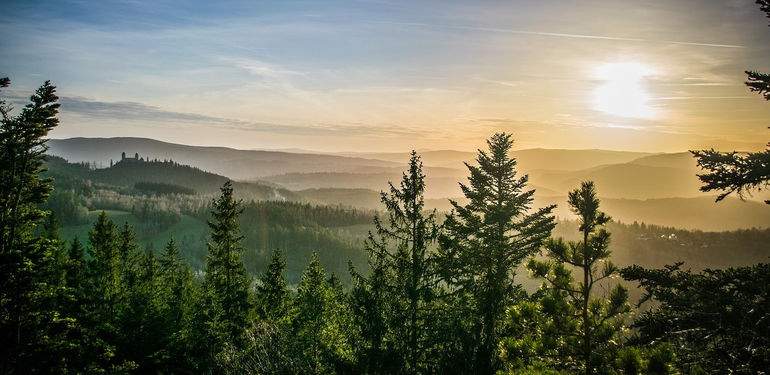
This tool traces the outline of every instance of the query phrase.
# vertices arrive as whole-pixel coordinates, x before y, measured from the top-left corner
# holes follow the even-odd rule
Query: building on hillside
[[[126,153],[124,152],[122,152],[121,157],[121,162],[136,162],[143,161],[143,159],[140,159],[138,153],[135,153],[134,157],[126,157]]]

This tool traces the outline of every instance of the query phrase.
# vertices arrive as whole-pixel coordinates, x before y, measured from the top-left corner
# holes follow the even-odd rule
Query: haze
[[[517,148],[604,149],[671,153],[696,148],[755,151],[765,144],[770,106],[744,87],[744,69],[766,70],[770,55],[766,21],[749,0],[628,1],[592,0],[578,2],[552,1],[475,2],[311,1],[294,2],[198,1],[181,4],[169,1],[59,1],[19,2],[4,5],[5,21],[0,25],[1,75],[13,78],[11,96],[22,102],[43,80],[52,79],[62,98],[61,124],[52,134],[53,138],[139,136],[192,145],[218,145],[246,149],[296,148],[323,151],[403,151],[411,148],[473,150],[496,130],[514,133]]]

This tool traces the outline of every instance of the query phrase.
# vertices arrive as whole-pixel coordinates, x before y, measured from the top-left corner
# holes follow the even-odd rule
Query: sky
[[[134,136],[195,145],[215,145],[246,149],[300,149],[330,152],[370,152],[436,149],[476,150],[496,131],[513,133],[517,150],[531,147],[671,152],[707,148],[761,151],[769,138],[770,104],[744,87],[746,69],[770,72],[770,27],[753,0],[637,0],[401,1],[379,0],[343,1],[292,1],[44,0],[6,2],[0,32],[0,76],[10,76],[13,85],[1,93],[21,106],[33,90],[47,79],[57,86],[61,104],[61,125],[50,134],[52,138]]]

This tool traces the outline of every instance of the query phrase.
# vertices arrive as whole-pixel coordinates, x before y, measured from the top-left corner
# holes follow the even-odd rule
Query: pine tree
[[[764,97],[765,99],[770,101],[770,74],[767,74],[754,71],[746,71],[748,78],[746,84],[752,92],[756,92]],[[760,5],[760,10],[766,14],[767,18],[770,18],[770,1],[766,0],[756,0],[756,4]]]
[[[387,220],[385,225],[375,216],[376,237],[371,232],[366,244],[372,271],[367,281],[353,271],[354,277],[357,281],[356,293],[358,320],[365,342],[364,354],[370,371],[385,371],[382,366],[394,365],[392,356],[389,364],[381,363],[388,356],[395,355],[401,363],[401,368],[396,370],[405,373],[420,373],[430,365],[433,348],[431,326],[434,320],[432,304],[437,294],[437,281],[433,258],[427,249],[437,240],[438,228],[435,222],[435,210],[425,216],[423,196],[425,185],[420,157],[413,150],[409,164],[409,169],[404,175],[398,188],[391,183],[389,193],[383,192],[381,200],[387,211]]]
[[[120,274],[120,279],[121,288],[128,290],[132,288],[137,281],[139,263],[143,257],[139,252],[136,240],[136,235],[132,227],[125,221],[123,227],[118,234],[118,255]]]
[[[240,203],[233,198],[232,182],[228,181],[221,187],[221,194],[213,203],[212,220],[208,222],[211,240],[207,245],[209,250],[206,261],[203,289],[207,323],[211,354],[214,355],[221,351],[226,343],[238,346],[247,323],[250,308],[249,299],[250,281],[243,262],[244,248],[240,245],[243,238],[240,232],[238,217],[241,212]]]
[[[314,252],[310,263],[303,273],[297,295],[293,320],[294,330],[300,350],[310,364],[314,374],[318,374],[326,372],[322,358],[323,344],[321,340],[321,332],[324,328],[328,294],[327,287],[325,283],[325,272],[321,266],[317,254]]]
[[[117,231],[117,226],[103,211],[99,216],[89,232],[89,245],[88,252],[91,258],[88,264],[88,276],[86,284],[85,307],[82,318],[88,330],[89,340],[98,342],[97,347],[101,351],[94,355],[95,366],[103,368],[113,368],[117,371],[126,371],[136,368],[136,364],[123,354],[126,348],[124,333],[126,331],[123,320],[126,316],[125,309],[128,303],[128,291],[123,282],[123,272],[121,268],[120,235]]]
[[[72,241],[68,250],[68,266],[66,285],[71,288],[77,291],[81,291],[86,277],[87,270],[86,266],[85,249],[77,236]]]
[[[703,184],[699,190],[706,192],[713,191],[722,191],[716,199],[717,203],[735,191],[741,199],[754,190],[766,189],[770,184],[770,142],[764,151],[748,153],[744,155],[736,151],[728,152],[720,152],[713,149],[708,150],[690,151],[697,160],[697,165],[707,173],[697,175]],[[770,74],[762,73],[755,71],[746,71],[749,80],[745,83],[751,91],[761,95],[770,102]],[[766,0],[757,0],[760,10],[766,13],[770,19],[770,3]],[[770,200],[766,200],[765,204],[770,204]]]
[[[770,315],[770,263],[760,263],[749,266],[723,269],[707,269],[699,273],[681,269],[683,262],[678,262],[660,269],[647,269],[637,265],[624,268],[620,273],[625,280],[637,282],[644,292],[639,304],[652,300],[654,304],[636,318],[633,325],[635,334],[631,338],[631,342],[644,348],[660,343],[669,344],[676,354],[674,358],[684,373],[697,374],[761,374],[770,368],[770,325],[766,324]]]
[[[0,282],[0,344],[0,373],[23,373],[44,369],[65,371],[67,360],[62,348],[63,344],[61,335],[66,334],[69,319],[57,310],[56,302],[60,296],[63,279],[52,270],[58,269],[56,252],[59,244],[54,240],[34,236],[40,221],[47,215],[40,207],[52,190],[51,179],[41,177],[48,132],[58,125],[57,115],[59,106],[54,87],[47,80],[30,98],[30,102],[15,116],[10,114],[11,107],[5,100],[0,99],[0,195]],[[10,83],[8,77],[0,78],[0,87],[7,87]]]
[[[451,200],[454,210],[445,221],[446,234],[440,237],[442,275],[448,285],[458,293],[467,294],[472,302],[472,311],[466,313],[469,319],[473,319],[473,332],[471,336],[475,337],[475,361],[473,372],[481,374],[495,373],[499,334],[506,307],[510,305],[520,288],[514,281],[516,270],[523,260],[537,253],[555,225],[553,216],[549,216],[554,206],[545,207],[528,214],[533,198],[534,190],[524,191],[528,180],[527,176],[517,178],[516,161],[508,155],[513,144],[511,135],[499,133],[487,141],[489,152],[480,150],[477,158],[478,166],[466,165],[470,172],[469,185],[461,184],[461,188],[469,203],[463,206]]]
[[[295,349],[303,362],[307,363],[312,374],[325,374],[334,373],[341,367],[345,367],[345,363],[352,360],[352,350],[347,341],[345,327],[341,325],[336,314],[345,313],[342,301],[338,300],[340,290],[335,290],[338,284],[333,282],[334,289],[326,279],[326,274],[320,263],[317,253],[313,252],[309,266],[303,272],[292,314],[292,328],[295,339]]]
[[[286,282],[283,275],[286,268],[286,263],[280,250],[276,249],[273,254],[266,273],[263,275],[257,288],[257,304],[259,317],[263,319],[268,319],[276,322],[286,315],[288,304],[288,291],[286,287]]]
[[[352,336],[354,329],[352,323],[352,313],[350,309],[347,296],[342,282],[340,278],[333,273],[327,280],[327,284],[329,296],[328,321],[328,326],[333,328],[324,331],[324,341],[328,343],[327,346],[331,348],[330,355],[328,360],[336,374],[347,373],[352,373],[354,357],[352,345]]]
[[[118,251],[118,237],[115,223],[107,217],[103,210],[89,232],[89,253],[91,257],[89,264],[89,278],[91,284],[93,304],[98,308],[93,312],[104,315],[98,319],[106,323],[114,319],[120,291],[120,255]]]
[[[72,329],[66,340],[67,345],[72,346],[72,351],[68,356],[69,367],[78,371],[89,373],[98,373],[109,366],[110,359],[114,354],[114,347],[105,341],[100,329],[101,323],[97,320],[94,311],[98,306],[93,303],[94,293],[89,277],[91,276],[84,246],[76,236],[67,249],[64,284],[67,291],[66,296],[59,304],[64,316],[72,317],[70,321]]]
[[[162,298],[165,302],[167,321],[169,326],[176,327],[177,330],[181,328],[185,316],[190,302],[192,285],[192,273],[189,265],[181,259],[180,252],[176,244],[175,240],[172,236],[166,245],[159,261],[159,277],[160,279]]]
[[[576,354],[582,359],[582,369],[586,375],[596,373],[611,363],[608,359],[606,353],[614,344],[622,327],[622,318],[631,310],[628,301],[628,289],[617,283],[606,296],[596,297],[595,289],[604,281],[617,275],[620,270],[608,259],[611,253],[609,246],[610,234],[601,227],[610,221],[610,217],[599,211],[599,203],[593,182],[583,182],[580,189],[569,192],[568,203],[572,211],[578,216],[583,240],[579,242],[566,242],[562,239],[547,241],[546,248],[550,259],[543,261],[531,260],[527,266],[536,276],[547,280],[543,287],[548,292],[544,303],[544,313],[549,314],[555,321],[559,335],[564,338],[566,345],[559,353],[563,359]],[[571,267],[582,272],[582,282],[576,282],[572,274]]]
[[[388,321],[389,317],[387,308],[391,306],[390,301],[389,285],[393,285],[391,269],[385,264],[387,253],[382,251],[373,253],[371,247],[366,247],[370,252],[369,266],[370,272],[367,278],[357,272],[350,261],[349,267],[354,283],[350,295],[354,325],[357,326],[359,341],[355,346],[357,350],[356,356],[360,372],[372,374],[396,372],[399,364],[395,361],[385,340],[388,332]]]
[[[168,340],[163,354],[164,361],[159,365],[161,373],[179,373],[190,372],[192,367],[190,359],[191,355],[186,351],[186,333],[189,328],[188,321],[191,316],[190,306],[193,302],[194,285],[192,272],[189,265],[181,259],[180,252],[173,237],[170,237],[158,262],[158,274],[160,314],[164,329],[163,336]]]
[[[133,280],[127,280],[124,285],[125,291],[125,301],[121,307],[121,318],[119,324],[120,339],[118,349],[119,355],[137,364],[137,371],[148,373],[157,373],[163,366],[162,360],[166,353],[169,338],[165,330],[165,323],[162,318],[162,306],[163,302],[160,297],[159,278],[159,266],[157,260],[151,251],[147,251],[137,255],[136,268],[132,274]]]

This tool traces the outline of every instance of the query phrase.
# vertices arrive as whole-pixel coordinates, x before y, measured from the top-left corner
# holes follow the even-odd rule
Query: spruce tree
[[[624,279],[638,283],[644,293],[638,304],[653,300],[651,307],[638,315],[633,324],[634,334],[630,339],[631,343],[646,348],[662,343],[673,348],[675,361],[683,373],[698,374],[761,374],[770,368],[770,325],[766,323],[770,317],[770,264],[760,263],[749,266],[721,269],[707,269],[698,273],[682,269],[682,261],[659,269],[647,269],[637,265],[624,268],[621,273]]]
[[[104,368],[114,368],[117,372],[136,368],[136,363],[126,358],[122,350],[124,348],[121,321],[124,316],[124,311],[127,301],[127,291],[123,284],[119,246],[120,240],[116,225],[103,211],[97,218],[88,235],[90,261],[87,266],[87,277],[85,285],[85,306],[82,317],[83,323],[87,328],[89,337],[88,341],[99,343],[94,345],[99,351],[93,355],[94,366]]]
[[[126,221],[118,234],[118,243],[117,247],[121,282],[121,287],[127,290],[132,288],[137,281],[136,279],[140,262],[143,258],[142,254],[138,251],[138,247],[136,239],[136,235],[132,227]]]
[[[398,362],[391,360],[390,349],[385,341],[388,330],[388,312],[387,308],[391,306],[390,301],[389,285],[393,284],[391,270],[385,262],[387,253],[382,251],[373,253],[371,247],[366,247],[370,252],[368,263],[370,271],[367,277],[360,275],[350,261],[349,267],[354,283],[350,295],[354,325],[357,327],[359,342],[355,345],[357,361],[360,372],[373,374],[380,373],[394,373],[398,367]]]
[[[85,281],[87,270],[86,266],[85,249],[78,237],[75,237],[68,248],[68,266],[66,285],[70,288],[78,292],[84,292],[83,288],[83,284]]]
[[[165,331],[165,323],[162,318],[162,306],[163,302],[160,297],[159,278],[159,268],[157,260],[151,250],[137,256],[137,265],[133,275],[134,279],[124,285],[126,292],[125,301],[121,310],[119,355],[137,364],[137,371],[147,373],[157,373],[164,367],[163,358],[167,355],[166,349],[169,339]]]
[[[335,290],[326,279],[326,273],[321,266],[317,253],[313,252],[311,261],[303,273],[298,290],[292,313],[292,328],[295,340],[295,350],[300,357],[302,362],[306,363],[312,374],[326,374],[335,373],[341,367],[346,367],[346,363],[352,361],[352,351],[346,337],[349,333],[335,315],[344,312],[343,301],[338,300],[340,290]],[[338,283],[331,283],[336,288]]]
[[[770,184],[770,143],[768,143],[765,150],[757,152],[751,152],[744,155],[736,151],[728,152],[720,152],[713,149],[705,150],[690,151],[697,160],[697,165],[707,173],[697,175],[703,184],[699,190],[706,192],[713,191],[721,191],[716,200],[718,202],[734,192],[741,198],[755,190],[767,189]],[[749,80],[745,83],[752,92],[756,92],[764,97],[764,99],[770,101],[770,74],[753,71],[745,71]],[[766,0],[756,0],[756,4],[760,5],[760,10],[770,18],[770,2]],[[770,204],[770,200],[765,200],[765,204]]]
[[[120,255],[118,251],[118,237],[115,223],[102,211],[88,234],[90,260],[89,265],[89,278],[91,285],[93,302],[96,308],[94,313],[103,315],[98,319],[106,324],[114,319],[121,290],[121,282]]]
[[[250,308],[249,299],[250,281],[243,262],[244,248],[240,245],[243,238],[237,218],[241,212],[241,202],[234,199],[232,181],[227,181],[221,188],[221,194],[213,203],[212,220],[208,222],[211,240],[207,245],[209,252],[206,258],[205,272],[203,284],[204,299],[210,349],[213,356],[223,349],[226,342],[238,346],[247,323]]]
[[[11,113],[11,106],[0,97],[0,276],[0,361],[0,373],[26,373],[41,369],[53,371],[65,371],[67,366],[66,343],[60,335],[67,334],[69,319],[59,311],[56,302],[60,296],[63,279],[53,270],[58,269],[56,252],[59,245],[57,241],[39,237],[41,220],[47,215],[40,207],[52,190],[51,178],[41,178],[48,132],[58,125],[57,115],[59,106],[54,87],[47,80],[30,98],[30,102],[15,117]],[[0,79],[0,88],[7,87],[11,82],[6,76]]]
[[[435,310],[432,306],[438,293],[434,259],[428,248],[437,240],[438,228],[435,222],[435,210],[425,215],[424,204],[425,176],[422,171],[422,163],[419,156],[413,151],[410,159],[408,171],[404,173],[398,188],[391,183],[389,193],[382,192],[381,199],[386,209],[387,219],[384,223],[375,217],[376,235],[371,232],[366,243],[372,273],[367,280],[353,272],[358,285],[354,292],[358,305],[355,309],[360,316],[357,320],[364,336],[365,348],[364,354],[370,371],[386,371],[383,366],[400,364],[400,368],[390,370],[405,373],[421,373],[431,366],[434,345],[431,341]],[[391,363],[381,363],[386,360]]]
[[[268,319],[277,322],[286,315],[288,304],[288,291],[286,287],[286,282],[283,275],[286,268],[286,263],[280,250],[276,249],[273,254],[266,273],[263,275],[257,288],[257,299],[258,315],[263,319]]]
[[[192,272],[189,265],[183,261],[173,236],[166,244],[158,262],[158,274],[160,314],[164,330],[163,335],[167,342],[163,355],[164,360],[160,365],[160,372],[167,373],[182,373],[191,371],[191,357],[186,349],[187,332],[189,328],[188,320],[191,316],[191,306],[195,289]]]
[[[542,261],[532,259],[527,266],[536,276],[545,279],[543,287],[547,292],[543,305],[543,312],[553,318],[557,334],[564,339],[565,344],[559,351],[559,357],[564,358],[575,356],[580,357],[582,370],[586,375],[597,373],[611,364],[607,352],[614,349],[623,323],[622,318],[631,311],[628,299],[628,290],[620,284],[615,284],[607,295],[596,296],[596,288],[604,281],[618,275],[619,269],[607,259],[610,257],[609,243],[610,235],[603,227],[611,218],[599,210],[599,203],[593,182],[583,182],[580,189],[569,192],[568,203],[572,212],[578,216],[583,241],[575,242],[566,242],[562,239],[551,239],[546,244],[549,259]],[[579,270],[583,279],[577,283],[572,274],[572,269]]]
[[[525,191],[528,176],[517,177],[516,160],[508,156],[514,141],[509,134],[497,133],[487,141],[489,152],[479,150],[477,159],[478,167],[465,163],[470,172],[469,185],[461,184],[461,189],[469,201],[465,206],[451,200],[454,209],[444,223],[446,233],[440,237],[440,251],[442,275],[447,284],[458,293],[464,293],[470,298],[472,311],[466,312],[468,320],[472,320],[473,332],[469,334],[475,338],[475,358],[473,372],[480,374],[493,374],[498,367],[496,363],[499,334],[506,307],[510,305],[520,288],[515,282],[516,270],[523,260],[537,253],[555,225],[551,212],[554,206],[545,207],[530,213],[534,190]]]
[[[173,237],[173,235],[167,243],[159,260],[159,268],[160,287],[162,295],[162,299],[165,301],[166,317],[167,324],[177,330],[181,329],[183,321],[189,307],[193,285],[192,284],[192,272],[189,265],[182,260],[179,250]]]

